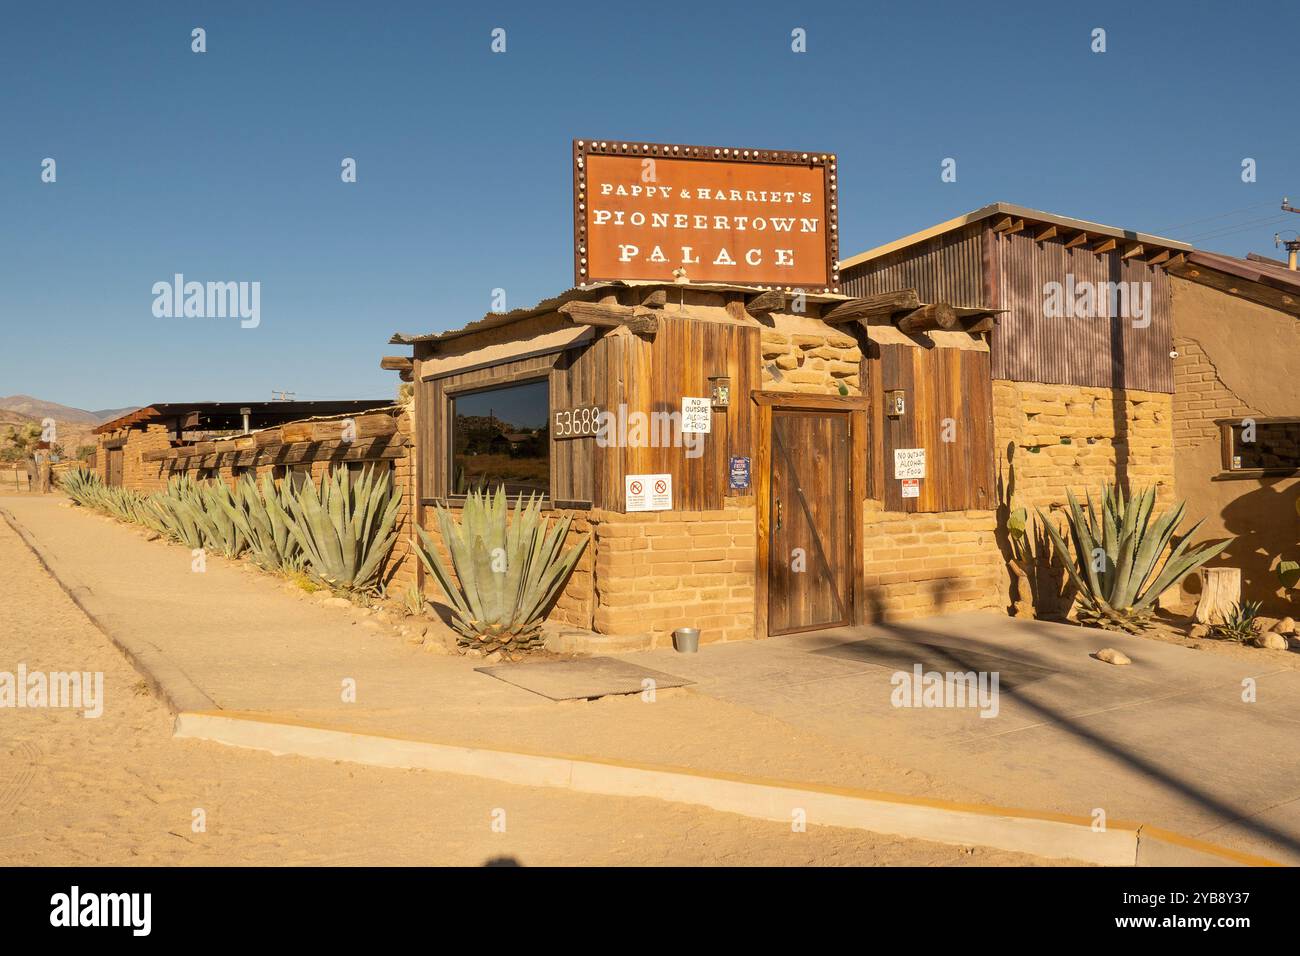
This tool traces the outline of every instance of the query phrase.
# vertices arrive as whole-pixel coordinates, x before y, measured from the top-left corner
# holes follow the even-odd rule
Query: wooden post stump
[[[1208,625],[1222,623],[1235,604],[1241,601],[1241,572],[1239,568],[1224,567],[1202,568],[1198,570],[1202,584],[1202,593],[1195,612],[1195,619],[1199,623]]]

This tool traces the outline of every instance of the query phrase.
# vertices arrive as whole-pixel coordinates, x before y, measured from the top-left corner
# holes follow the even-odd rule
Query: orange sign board
[[[836,163],[834,155],[705,147],[672,146],[574,140],[575,285],[605,280],[654,280],[720,283],[826,291],[838,291]]]

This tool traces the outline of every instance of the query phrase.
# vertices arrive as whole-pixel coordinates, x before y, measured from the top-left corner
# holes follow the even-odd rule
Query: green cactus
[[[287,483],[278,488],[269,475],[264,475],[260,489],[252,476],[246,475],[239,480],[230,499],[220,499],[219,504],[234,523],[246,543],[254,562],[271,571],[296,571],[302,568],[302,552],[294,540],[289,527],[288,498],[291,492]]]
[[[589,534],[561,555],[572,521],[565,515],[549,528],[541,512],[541,498],[530,495],[526,505],[520,495],[511,516],[503,485],[493,495],[474,491],[466,497],[459,524],[441,505],[436,508],[442,540],[450,554],[455,577],[445,565],[432,538],[421,528],[417,528],[420,544],[418,550],[422,562],[438,582],[453,609],[453,623],[462,644],[494,649],[499,646],[533,647],[543,643],[541,628],[546,610],[563,587],[588,542]]]
[[[149,506],[161,532],[192,549],[205,547],[205,524],[202,518],[203,506],[203,496],[197,484],[188,476],[174,476],[169,480],[166,489],[150,497]]]
[[[346,468],[338,468],[317,487],[310,479],[288,494],[288,529],[295,543],[302,551],[305,570],[315,579],[335,589],[353,591],[375,590],[383,563],[397,538],[394,528],[401,496],[394,493],[387,473],[377,475],[369,467],[353,482]]]
[[[235,494],[224,481],[216,479],[202,482],[197,485],[197,503],[189,505],[202,532],[204,546],[232,559],[239,557],[246,547],[246,540],[230,511],[237,506]]]
[[[77,466],[67,470],[58,477],[58,484],[75,504],[85,507],[93,507],[93,502],[103,485],[101,480],[95,472],[81,466]]]
[[[1070,509],[1067,515],[1073,546],[1073,554],[1054,524],[1039,510],[1040,523],[1047,529],[1055,551],[1078,589],[1079,621],[1095,626],[1134,633],[1148,626],[1152,606],[1160,594],[1224,550],[1232,540],[1189,548],[1191,538],[1202,522],[1197,522],[1162,559],[1184,515],[1185,503],[1181,503],[1152,519],[1156,488],[1142,489],[1126,500],[1119,486],[1108,485],[1103,489],[1100,515],[1095,511],[1089,494],[1086,498],[1087,510],[1082,509],[1071,491],[1067,491]]]

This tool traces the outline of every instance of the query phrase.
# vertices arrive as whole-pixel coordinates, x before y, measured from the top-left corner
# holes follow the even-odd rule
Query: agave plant
[[[360,591],[374,588],[382,566],[397,538],[394,528],[401,497],[394,493],[387,472],[376,476],[369,467],[354,481],[346,468],[338,468],[317,487],[310,479],[288,494],[289,532],[304,556],[304,568],[314,578],[334,589]]]
[[[1261,601],[1248,601],[1233,604],[1230,611],[1226,613],[1222,622],[1212,626],[1212,632],[1219,637],[1243,643],[1257,636],[1259,629],[1257,619],[1262,606]]]
[[[1148,626],[1153,604],[1160,594],[1224,550],[1232,540],[1190,547],[1191,538],[1202,522],[1198,521],[1164,557],[1185,512],[1184,502],[1154,518],[1155,487],[1147,488],[1126,499],[1118,486],[1110,485],[1103,489],[1099,514],[1088,494],[1085,511],[1071,492],[1067,491],[1070,509],[1068,515],[1074,554],[1050,520],[1039,511],[1040,521],[1048,531],[1055,550],[1077,588],[1078,618],[1084,624],[1133,633]]]
[[[246,543],[255,563],[269,570],[297,571],[303,566],[302,553],[291,532],[288,500],[292,492],[287,483],[277,488],[270,475],[264,475],[260,489],[256,481],[246,474],[237,484],[230,498],[220,500],[219,504],[234,524]]]
[[[67,495],[78,505],[86,507],[94,507],[93,503],[103,488],[103,484],[98,474],[84,467],[76,466],[65,471],[59,478],[60,485]]]
[[[152,514],[156,529],[192,549],[205,546],[205,523],[202,516],[204,504],[203,496],[197,484],[188,476],[174,476],[169,481],[166,489],[151,496],[147,506]]]
[[[145,507],[146,496],[129,489],[118,487],[111,487],[103,489],[102,500],[104,510],[111,515],[123,521],[144,524],[141,513]]]
[[[209,480],[198,485],[199,504],[194,514],[201,527],[205,545],[229,558],[237,558],[244,550],[247,542],[232,514],[238,504],[234,491],[222,480]]]
[[[511,516],[503,485],[493,494],[473,492],[467,496],[459,524],[441,505],[436,509],[442,538],[451,557],[455,578],[444,563],[432,538],[418,527],[420,560],[439,583],[453,610],[452,625],[460,636],[460,643],[490,650],[499,646],[530,647],[543,643],[541,627],[545,610],[564,585],[589,540],[589,535],[561,554],[572,520],[566,515],[549,528],[541,513],[541,498],[530,495],[526,504],[520,495]]]

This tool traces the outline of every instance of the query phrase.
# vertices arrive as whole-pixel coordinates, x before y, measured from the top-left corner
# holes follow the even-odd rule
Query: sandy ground
[[[275,756],[171,738],[171,716],[145,689],[139,676],[61,590],[7,525],[0,521],[0,671],[75,670],[103,671],[106,700],[102,717],[90,720],[68,710],[0,708],[0,859],[9,865],[253,864],[481,865],[496,859],[536,865],[1029,865],[1046,862],[1025,855],[891,838],[857,831],[811,826],[807,831],[653,800],[605,798],[455,776]],[[202,811],[206,828],[195,828],[195,811]]]

